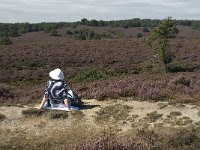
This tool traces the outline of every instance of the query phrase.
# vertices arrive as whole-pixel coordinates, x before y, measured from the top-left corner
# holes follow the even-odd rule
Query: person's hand
[[[40,106],[37,106],[33,108],[40,109],[42,108]]]

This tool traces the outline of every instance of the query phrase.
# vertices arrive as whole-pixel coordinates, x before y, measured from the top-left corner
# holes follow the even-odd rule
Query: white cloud
[[[108,20],[124,19],[135,18],[147,18],[154,19],[152,18],[162,19],[168,16],[171,16],[176,19],[200,19],[200,13],[198,8],[200,1],[196,0],[192,0],[188,1],[184,0],[125,0],[127,1],[117,0],[113,1],[109,0],[0,0],[0,22],[31,22],[54,21],[76,21],[82,18],[94,19],[101,20],[99,19]]]

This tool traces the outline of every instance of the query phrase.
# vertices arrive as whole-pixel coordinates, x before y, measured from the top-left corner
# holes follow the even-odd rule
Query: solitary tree
[[[172,63],[172,53],[170,52],[169,45],[169,39],[174,38],[177,33],[179,32],[174,21],[170,18],[172,17],[168,17],[167,19],[162,20],[158,26],[151,32],[149,36],[145,41],[158,52],[160,59],[164,67],[164,71],[167,72],[167,63],[168,65],[171,61]]]

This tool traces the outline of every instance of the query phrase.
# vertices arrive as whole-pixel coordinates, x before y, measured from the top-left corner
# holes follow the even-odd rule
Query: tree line
[[[102,20],[98,21],[94,19],[90,20],[84,18],[80,21],[73,23],[78,25],[95,26],[102,26],[119,27],[127,28],[134,27],[157,27],[160,23],[163,20],[157,19],[142,19],[138,18],[123,20],[104,21]],[[177,24],[178,25],[190,26],[194,28],[195,29],[200,29],[200,21],[198,20],[177,20],[173,19],[173,22]]]
[[[13,42],[7,40],[9,40],[8,36],[9,37],[16,37],[30,32],[34,32],[43,31],[47,33],[50,33],[50,35],[54,36],[58,35],[56,29],[60,28],[58,27],[69,26],[73,27],[75,26],[82,25],[89,26],[93,26],[104,27],[102,26],[117,27],[127,28],[136,27],[157,27],[160,23],[163,20],[155,19],[142,19],[138,18],[123,20],[114,20],[110,21],[98,20],[93,19],[91,20],[84,18],[80,20],[82,21],[72,22],[68,22],[48,23],[44,22],[40,23],[27,23],[29,22],[23,23],[0,23],[0,43],[2,46],[5,40],[5,44],[9,44]],[[194,29],[200,30],[200,21],[198,20],[174,20],[172,21],[178,25],[181,25],[190,26]]]

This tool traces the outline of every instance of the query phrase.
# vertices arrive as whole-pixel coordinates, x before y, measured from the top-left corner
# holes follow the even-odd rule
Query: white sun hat
[[[63,80],[64,79],[64,75],[62,71],[60,71],[62,70],[58,68],[56,69],[55,69],[49,73],[49,75],[52,79],[57,80]]]

